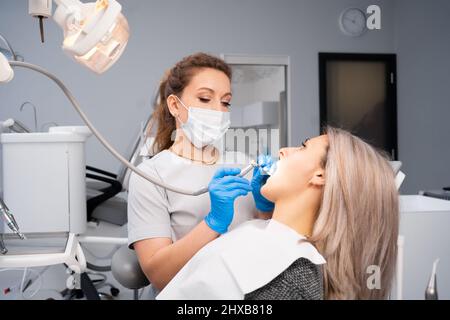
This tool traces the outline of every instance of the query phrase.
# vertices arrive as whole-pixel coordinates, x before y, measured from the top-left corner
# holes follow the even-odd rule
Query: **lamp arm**
[[[6,45],[8,49],[11,53],[14,61],[17,61],[17,56],[15,52],[10,44],[5,37],[3,37],[0,33],[0,38]]]
[[[143,178],[154,184],[171,191],[182,194],[195,196],[203,194],[208,191],[207,186],[196,191],[191,191],[176,187],[167,185],[167,184],[147,174],[133,165],[128,161],[119,153],[115,150],[93,125],[81,109],[76,99],[62,81],[57,78],[57,77],[41,67],[28,63],[17,61],[9,61],[10,66],[21,67],[33,70],[44,75],[55,82],[65,95],[86,124],[93,133],[109,152],[127,167],[134,172]]]

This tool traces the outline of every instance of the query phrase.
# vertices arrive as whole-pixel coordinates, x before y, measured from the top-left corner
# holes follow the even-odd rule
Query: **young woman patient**
[[[272,220],[255,220],[247,222],[210,243],[197,253],[172,280],[157,297],[157,299],[384,299],[388,297],[394,276],[399,219],[398,195],[394,174],[386,158],[365,142],[345,131],[329,127],[324,135],[309,139],[296,148],[284,148],[280,150],[277,169],[261,189],[262,196],[275,203]]]

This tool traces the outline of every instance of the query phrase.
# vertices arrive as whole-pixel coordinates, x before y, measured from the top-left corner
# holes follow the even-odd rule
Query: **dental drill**
[[[242,169],[241,168],[241,172],[237,175],[240,177],[243,177],[247,175],[253,168],[259,167],[262,171],[264,175],[268,175],[269,176],[273,175],[277,167],[278,162],[274,162],[272,165],[263,167],[254,160],[251,160],[250,164]],[[194,193],[198,195],[208,192],[208,187],[204,187]]]
[[[2,199],[0,197],[0,211],[1,215],[5,221],[5,222],[10,229],[21,239],[25,239],[25,236],[19,231],[19,227],[13,215]]]
[[[8,251],[8,250],[5,245],[3,239],[3,235],[0,234],[0,254],[5,255]]]
[[[239,177],[243,177],[249,173],[252,169],[259,166],[255,160],[252,160],[248,166],[247,166],[242,169],[241,170],[240,174],[238,174]]]
[[[269,166],[267,166],[263,167],[254,160],[252,160],[249,165],[241,170],[241,173],[237,176],[242,177],[248,174],[253,168],[258,167],[262,170],[264,175],[269,175],[269,176],[273,175],[277,167],[277,163],[279,162],[275,162]]]
[[[32,131],[29,129],[23,124],[19,121],[11,118],[9,118],[2,123],[2,127],[9,129],[14,132],[17,133],[29,133]]]

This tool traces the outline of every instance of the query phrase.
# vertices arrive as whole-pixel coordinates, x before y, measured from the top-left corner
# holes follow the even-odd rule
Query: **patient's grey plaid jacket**
[[[244,299],[249,300],[318,300],[323,299],[323,279],[320,267],[314,264],[305,258],[300,258],[293,263],[282,273],[266,285],[252,292],[245,295]]]

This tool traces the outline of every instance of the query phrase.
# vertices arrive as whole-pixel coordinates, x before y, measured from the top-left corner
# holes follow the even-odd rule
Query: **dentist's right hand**
[[[216,172],[208,186],[211,203],[211,210],[205,218],[206,224],[213,230],[221,234],[226,232],[233,219],[234,213],[234,202],[237,197],[247,195],[252,189],[249,181],[242,177],[236,176],[242,171],[238,168],[219,168]]]

